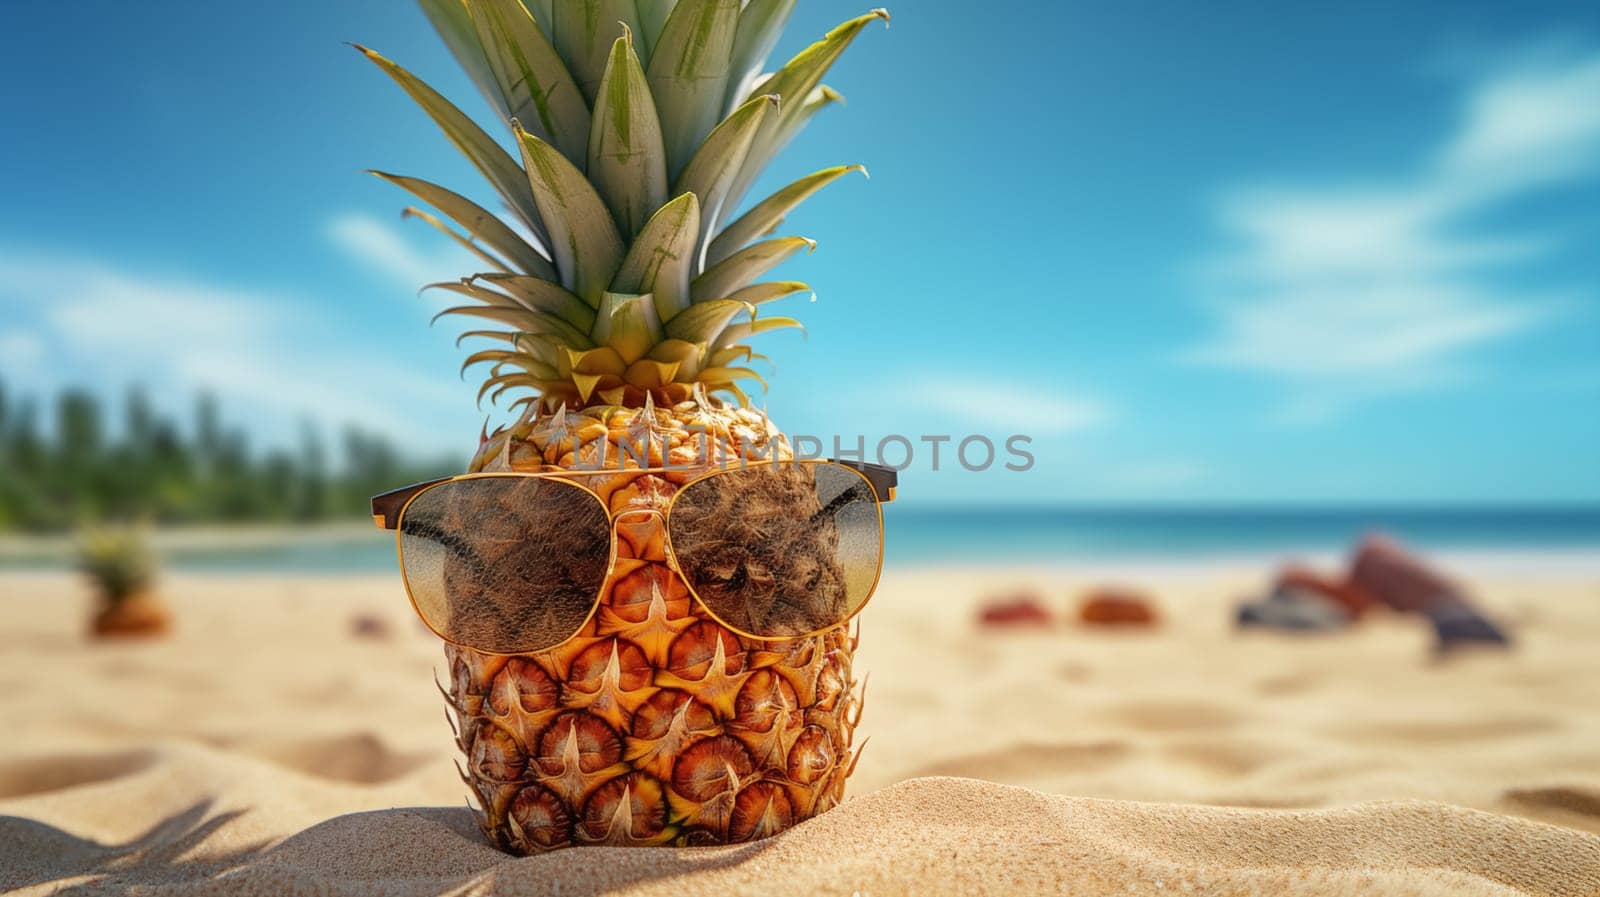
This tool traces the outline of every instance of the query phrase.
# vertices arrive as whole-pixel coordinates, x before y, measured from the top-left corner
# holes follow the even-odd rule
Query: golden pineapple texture
[[[789,457],[786,444],[761,411],[721,406],[701,394],[672,408],[593,408],[530,420],[513,429],[485,469],[531,471],[596,467],[604,450],[607,470],[639,465],[621,448],[650,446],[650,467],[685,467],[665,473],[628,472],[577,477],[603,497],[616,517],[617,559],[594,614],[577,637],[547,653],[506,657],[447,645],[451,682],[447,691],[465,764],[462,776],[475,795],[484,834],[501,849],[523,854],[573,845],[647,846],[734,843],[770,836],[839,803],[853,760],[852,736],[861,705],[852,674],[853,637],[842,627],[817,636],[783,641],[745,639],[708,616],[668,564],[661,518],[656,512],[705,465],[761,457],[776,442],[777,458]]]
[[[465,302],[440,313],[476,322],[462,337],[480,344],[463,367],[487,366],[478,397],[521,412],[515,424],[484,433],[472,471],[617,470],[579,478],[601,495],[616,518],[616,561],[592,616],[578,635],[547,653],[505,658],[451,645],[449,699],[483,829],[493,843],[518,854],[576,844],[646,845],[736,843],[772,834],[837,804],[853,761],[852,735],[859,707],[850,670],[854,641],[844,628],[783,642],[747,639],[709,617],[669,562],[662,515],[675,492],[702,470],[742,458],[785,459],[789,448],[764,414],[748,407],[750,384],[764,385],[754,338],[802,327],[794,317],[767,313],[774,302],[812,292],[803,281],[762,279],[817,243],[781,230],[805,200],[862,166],[824,167],[762,198],[749,196],[767,166],[822,112],[842,99],[823,79],[864,27],[890,18],[879,8],[842,23],[780,65],[767,65],[799,0],[418,0],[424,12],[493,112],[489,131],[410,70],[366,47],[356,48],[408,94],[493,188],[490,206],[420,178],[373,171],[432,209],[406,209],[476,257],[479,273],[430,287]],[[837,547],[838,535],[750,525],[722,541],[759,539],[781,598],[744,616],[770,625],[797,598],[834,599],[839,574],[791,549],[790,541]],[[718,496],[760,521],[763,502],[781,516],[782,502],[744,485],[750,496]],[[477,594],[477,600],[537,602],[534,588],[526,594]],[[647,465],[623,448],[651,447]],[[678,471],[647,474],[670,460]]]

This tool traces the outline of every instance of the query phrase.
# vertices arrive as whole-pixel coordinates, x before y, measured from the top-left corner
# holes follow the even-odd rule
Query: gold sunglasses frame
[[[402,582],[414,611],[431,632],[449,644],[491,656],[511,656],[541,654],[556,650],[580,635],[599,610],[606,587],[615,571],[618,554],[618,520],[629,515],[652,515],[660,518],[668,566],[684,584],[694,602],[716,623],[744,638],[765,642],[780,642],[809,638],[844,627],[862,612],[875,595],[883,572],[885,538],[882,505],[896,498],[892,475],[884,489],[856,465],[828,459],[798,459],[757,461],[712,468],[680,485],[663,508],[636,508],[613,512],[600,492],[574,478],[593,476],[630,477],[640,475],[684,472],[682,468],[635,468],[600,470],[567,469],[544,471],[516,471],[463,474],[378,496],[373,499],[374,521],[380,529],[389,529],[389,514],[379,512],[380,499],[415,488],[392,518]],[[459,481],[480,479],[548,479],[563,482],[590,494],[607,516],[609,535],[609,555],[605,574],[597,586],[585,619],[564,640],[537,650],[507,652],[490,651],[449,638],[438,630],[421,611],[406,572],[403,520],[411,505],[428,492]],[[876,568],[865,598],[845,619],[803,634],[776,636],[758,635],[727,623],[699,594],[682,569],[671,541],[670,514],[679,497],[699,482],[715,476],[772,465],[819,464],[846,470],[864,482],[871,496],[879,533]],[[894,471],[873,466],[874,473]]]

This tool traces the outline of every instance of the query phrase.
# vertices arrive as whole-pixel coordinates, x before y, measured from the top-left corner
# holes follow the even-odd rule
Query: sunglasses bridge
[[[618,532],[627,517],[653,518],[656,525],[660,527],[663,559],[671,570],[688,585],[687,578],[680,566],[672,549],[666,511],[660,508],[648,508],[628,508],[610,515],[610,527],[612,544],[612,570],[608,570],[608,578],[614,570],[615,564],[619,558],[616,551],[617,541],[623,537]],[[642,525],[645,521],[628,521],[632,525]],[[654,560],[649,558],[639,558],[643,560]]]

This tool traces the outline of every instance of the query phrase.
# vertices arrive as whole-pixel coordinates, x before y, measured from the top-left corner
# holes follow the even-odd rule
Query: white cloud
[[[0,336],[0,372],[17,372],[32,370],[46,359],[46,349],[42,340],[33,332],[21,330],[12,330]]]
[[[118,269],[87,258],[0,248],[0,311],[12,329],[0,346],[4,375],[34,389],[53,389],[69,383],[93,386],[113,396],[129,383],[142,384],[171,411],[183,410],[202,389],[219,393],[234,420],[247,421],[257,434],[282,440],[295,433],[300,421],[309,417],[331,433],[352,423],[427,451],[460,450],[460,441],[445,443],[437,425],[419,426],[418,421],[460,417],[465,392],[445,378],[426,377],[370,348],[345,344],[333,337],[311,303],[222,283]],[[24,367],[15,357],[44,346],[49,346],[49,366]],[[457,437],[475,425],[464,421]]]
[[[1458,129],[1425,157],[1417,174],[1385,185],[1334,185],[1236,190],[1221,202],[1219,222],[1234,238],[1235,248],[1212,259],[1204,267],[1218,332],[1187,356],[1198,363],[1263,372],[1288,380],[1296,393],[1282,420],[1317,423],[1372,397],[1457,383],[1470,375],[1470,352],[1546,322],[1561,311],[1566,298],[1508,288],[1504,275],[1560,246],[1558,235],[1548,230],[1482,232],[1475,224],[1483,214],[1540,189],[1600,175],[1600,55],[1568,56],[1526,59],[1484,77],[1465,95]]]
[[[1600,145],[1600,55],[1572,60],[1532,60],[1481,85],[1469,99],[1465,126],[1440,155],[1439,165],[1450,177],[1460,179],[1456,187],[1474,194],[1503,194],[1593,171]]]
[[[482,262],[431,229],[419,234],[422,239],[413,241],[396,226],[367,214],[354,213],[336,216],[327,225],[327,237],[345,253],[400,286],[415,290],[430,283],[454,280],[484,267]]]
[[[1445,279],[1398,276],[1351,284],[1308,283],[1220,308],[1228,338],[1198,352],[1197,357],[1216,364],[1247,367],[1275,373],[1316,378],[1340,378],[1379,375],[1391,380],[1414,380],[1417,371],[1439,371],[1454,353],[1530,326],[1550,311],[1549,302],[1517,306]]]
[[[996,432],[1052,435],[1089,429],[1105,423],[1111,416],[1111,408],[1098,398],[1026,384],[1000,381],[974,382],[915,378],[894,394],[910,396],[909,403],[927,411],[943,412],[967,422]]]

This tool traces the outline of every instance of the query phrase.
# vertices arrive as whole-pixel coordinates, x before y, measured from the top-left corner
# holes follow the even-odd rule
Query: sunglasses
[[[842,625],[862,609],[875,590],[883,563],[882,504],[893,500],[898,477],[894,469],[856,462],[798,460],[757,462],[714,469],[686,482],[660,509],[629,507],[613,513],[602,494],[583,481],[596,477],[628,479],[669,470],[650,469],[471,474],[411,485],[372,498],[372,514],[378,527],[395,531],[403,580],[413,606],[428,627],[447,642],[493,655],[528,654],[551,650],[579,634],[597,610],[616,562],[616,527],[623,517],[657,517],[664,523],[666,559],[707,614],[732,631],[756,640],[785,640],[815,635]]]

